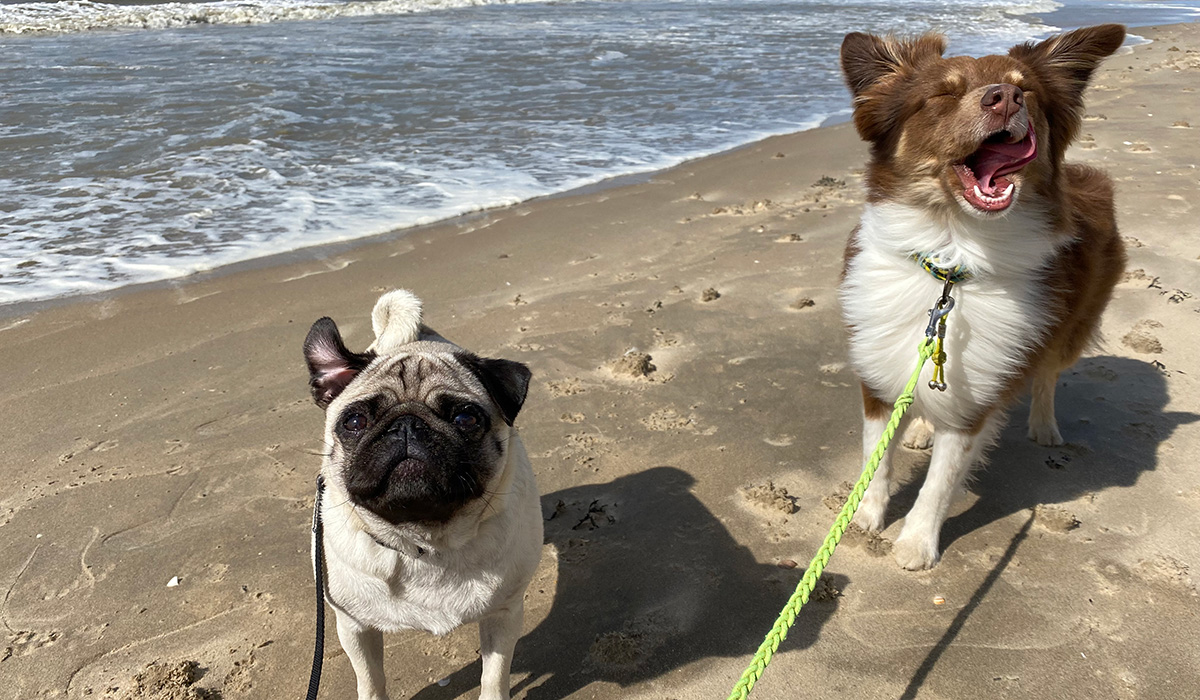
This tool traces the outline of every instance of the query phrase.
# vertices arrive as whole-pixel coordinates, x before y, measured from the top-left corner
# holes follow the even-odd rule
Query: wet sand
[[[315,318],[333,316],[354,350],[370,343],[370,307],[381,291],[406,286],[425,299],[428,324],[467,348],[529,363],[535,378],[519,423],[542,490],[547,538],[514,667],[515,698],[724,698],[821,542],[859,465],[859,390],[848,368],[835,292],[844,242],[858,215],[865,150],[848,124],[772,139],[656,174],[649,181],[525,203],[392,237],[215,276],[58,306],[0,320],[5,458],[0,464],[0,581],[5,642],[0,651],[0,698],[275,698],[303,696],[311,657],[313,606],[307,541],[323,414],[308,397],[300,343]],[[848,536],[753,698],[1184,698],[1200,683],[1200,353],[1200,230],[1194,211],[1200,179],[1200,28],[1178,25],[1137,32],[1156,41],[1108,60],[1089,93],[1084,129],[1069,158],[1107,168],[1117,183],[1119,220],[1132,260],[1103,323],[1105,341],[1062,378],[1057,405],[1066,446],[1045,449],[1025,439],[1023,404],[943,529],[943,562],[930,572],[902,572],[886,553],[929,461],[927,450],[902,449],[896,462],[901,486],[883,537]],[[391,696],[427,700],[477,697],[477,630],[471,625],[442,638],[407,632],[386,637]],[[329,622],[323,697],[350,697],[355,682]]]

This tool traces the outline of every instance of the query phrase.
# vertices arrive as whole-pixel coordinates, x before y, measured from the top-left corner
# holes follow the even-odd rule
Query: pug
[[[348,350],[335,323],[328,317],[314,323],[303,345],[313,397],[326,412],[322,474],[326,487],[319,510],[324,532],[322,543],[314,540],[314,557],[325,556],[327,602],[335,612],[339,639],[356,674],[358,700],[386,700],[382,632],[417,628],[440,636],[465,623],[479,622],[482,665],[481,700],[509,700],[511,658],[523,624],[523,595],[539,561],[543,537],[539,497],[527,454],[513,425],[526,397],[531,372],[520,362],[480,357],[453,344],[421,323],[421,303],[412,293],[399,289],[380,297],[372,313],[375,342],[362,354]]]

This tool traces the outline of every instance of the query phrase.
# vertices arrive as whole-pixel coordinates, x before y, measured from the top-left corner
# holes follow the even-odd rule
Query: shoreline
[[[687,158],[674,165],[643,171],[609,176],[593,182],[511,203],[473,210],[422,224],[399,226],[384,232],[344,240],[310,245],[233,262],[175,277],[121,285],[100,291],[0,304],[0,333],[5,329],[2,322],[52,309],[75,304],[99,303],[129,294],[179,287],[240,273],[317,260],[345,253],[356,248],[385,243],[442,227],[462,227],[493,214],[544,201],[593,195],[611,189],[644,184],[679,168],[753,147],[771,140],[791,137],[849,123],[850,114],[825,117],[816,127],[766,136],[708,154]]]
[[[365,245],[421,231],[427,227],[481,215],[494,210],[517,206],[549,197],[572,196],[589,193],[594,188],[607,188],[651,178],[657,174],[691,162],[755,144],[760,138],[747,141],[713,152],[685,158],[674,165],[642,171],[605,177],[595,182],[541,195],[513,203],[479,208],[420,224],[395,226],[385,231],[344,240],[313,244],[276,252],[255,254],[251,257],[168,278],[122,284],[118,286],[91,292],[73,293],[45,298],[17,300],[0,305],[0,320],[6,320],[65,304],[85,303],[154,287],[183,285],[210,277],[268,265],[281,264],[307,257],[335,254],[346,246]],[[848,120],[849,114],[834,114],[821,119],[816,129]],[[1055,14],[1033,12],[1029,14],[1045,25]],[[179,258],[184,267],[207,264],[202,259],[189,264],[189,257]],[[766,136],[781,136],[813,130],[811,128]],[[154,264],[171,266],[171,259],[154,262]]]
[[[726,697],[814,553],[861,466],[861,394],[847,360],[837,289],[846,238],[860,216],[865,148],[849,123],[771,138],[655,173],[642,181],[531,201],[308,257],[41,310],[0,334],[8,390],[0,395],[6,460],[0,463],[0,579],[6,582],[0,685],[9,696],[144,700],[218,694],[226,700],[255,700],[303,693],[312,647],[311,511],[325,416],[311,401],[301,346],[312,321],[330,315],[353,351],[371,342],[371,307],[382,291],[405,286],[423,298],[426,324],[473,352],[525,362],[534,376],[517,422],[541,491],[546,537],[513,667],[514,700],[658,700]],[[800,678],[814,696],[837,698],[1174,698],[1200,683],[1200,542],[1185,533],[1200,531],[1200,323],[1200,229],[1193,213],[1199,176],[1200,24],[1154,28],[1155,41],[1106,61],[1085,97],[1085,122],[1067,158],[1108,170],[1131,263],[1102,321],[1105,341],[1060,378],[1057,410],[1066,445],[1050,449],[1027,441],[1021,404],[943,529],[943,561],[930,572],[902,572],[887,553],[930,459],[926,451],[897,447],[895,510],[879,537],[849,531],[755,696],[789,698]],[[478,633],[472,624],[441,637],[405,632],[385,636],[391,697],[464,700],[478,696]],[[355,687],[329,619],[323,684],[330,695]]]

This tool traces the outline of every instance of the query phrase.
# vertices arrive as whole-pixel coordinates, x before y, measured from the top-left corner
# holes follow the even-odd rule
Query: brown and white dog
[[[861,380],[864,403],[863,454],[873,451],[915,362],[916,350],[944,284],[922,262],[942,274],[954,269],[970,277],[952,287],[955,304],[948,318],[944,393],[925,387],[933,366],[927,366],[910,414],[934,429],[929,473],[892,549],[900,566],[925,570],[939,561],[939,533],[952,500],[1003,424],[1005,410],[1032,381],[1029,437],[1044,445],[1063,444],[1052,407],[1058,372],[1074,363],[1095,336],[1101,315],[1124,266],[1125,253],[1116,228],[1110,180],[1094,168],[1064,163],[1064,153],[1081,125],[1084,91],[1096,66],[1123,43],[1125,32],[1121,25],[1101,25],[1014,47],[1005,55],[943,58],[945,38],[931,34],[908,40],[857,33],[846,35],[841,50],[841,64],[854,100],[854,121],[859,135],[872,146],[866,174],[867,206],[847,246],[840,297],[850,336],[850,359]],[[856,516],[856,522],[872,532],[883,528],[889,493],[889,462],[886,454]]]

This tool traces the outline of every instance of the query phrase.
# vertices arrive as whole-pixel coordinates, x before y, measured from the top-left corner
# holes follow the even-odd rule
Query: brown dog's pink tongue
[[[971,168],[975,175],[981,190],[986,194],[990,195],[994,193],[996,185],[995,178],[1019,170],[1034,159],[1037,153],[1035,133],[1030,129],[1026,138],[1016,143],[984,143],[975,154]]]

